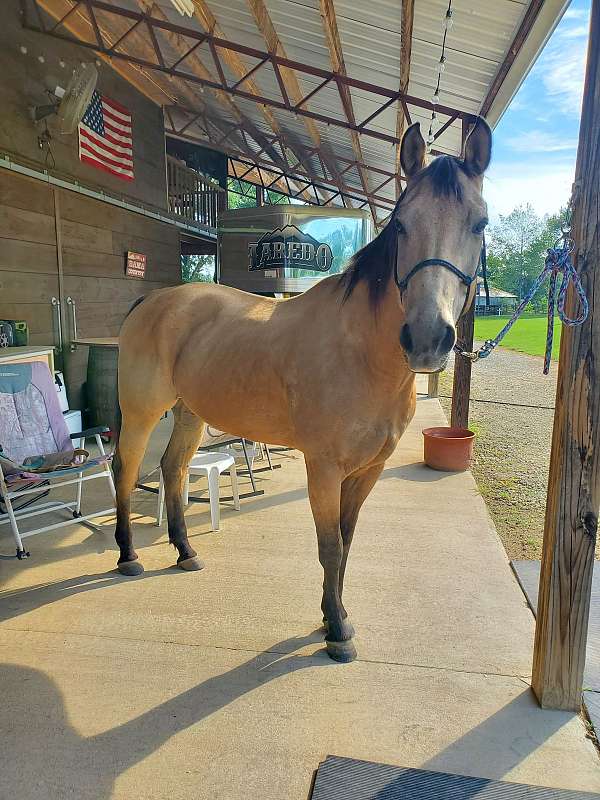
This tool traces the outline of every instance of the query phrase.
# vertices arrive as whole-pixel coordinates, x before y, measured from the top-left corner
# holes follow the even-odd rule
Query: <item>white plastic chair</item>
[[[219,475],[227,470],[231,478],[233,500],[235,509],[240,510],[239,492],[235,460],[232,456],[222,453],[208,453],[197,453],[190,462],[183,492],[183,504],[187,507],[189,500],[189,483],[190,475],[206,475],[208,480],[211,521],[211,530],[216,531],[220,530],[219,485]],[[157,517],[157,526],[161,525],[163,516],[164,502],[164,484],[161,470],[160,474]]]

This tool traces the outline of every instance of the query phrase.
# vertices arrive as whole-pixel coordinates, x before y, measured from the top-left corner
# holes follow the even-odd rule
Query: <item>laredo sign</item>
[[[333,254],[330,246],[324,243],[320,243],[313,237],[303,232],[294,225],[287,225],[282,228],[276,229],[264,235],[255,243],[249,244],[249,271],[290,267],[326,272],[330,269],[333,261]]]

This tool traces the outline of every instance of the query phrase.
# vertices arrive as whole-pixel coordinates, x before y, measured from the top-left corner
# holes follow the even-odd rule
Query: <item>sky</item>
[[[574,174],[585,64],[591,0],[573,0],[509,107],[495,129],[493,159],[488,171],[484,189],[491,220],[496,222],[499,214],[508,214],[514,207],[529,203],[540,216],[558,211],[569,199]]]

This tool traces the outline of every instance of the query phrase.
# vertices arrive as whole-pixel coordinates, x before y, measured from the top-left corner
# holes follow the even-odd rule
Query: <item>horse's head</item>
[[[456,322],[472,302],[484,228],[487,223],[487,208],[482,196],[483,174],[489,164],[491,153],[491,129],[481,117],[466,140],[463,160],[448,155],[439,157],[424,168],[426,146],[417,123],[409,127],[403,138],[401,148],[401,166],[408,181],[407,188],[398,203],[388,224],[392,227],[395,240],[391,249],[395,256],[395,275],[405,311],[405,322],[400,333],[400,342],[407,355],[409,367],[415,372],[433,372],[444,368],[456,338]]]

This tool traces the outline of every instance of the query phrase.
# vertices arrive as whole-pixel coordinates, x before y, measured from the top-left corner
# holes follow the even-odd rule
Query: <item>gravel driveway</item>
[[[499,348],[486,360],[480,362],[473,367],[471,394],[472,400],[483,400],[487,402],[470,402],[470,427],[477,433],[476,456],[473,471],[510,559],[540,558],[541,552],[553,419],[558,364],[553,361],[549,376],[542,375],[543,359]],[[440,377],[440,395],[451,395],[452,367]],[[446,416],[450,417],[450,398],[440,397]],[[498,401],[537,407],[527,408],[489,402]]]

